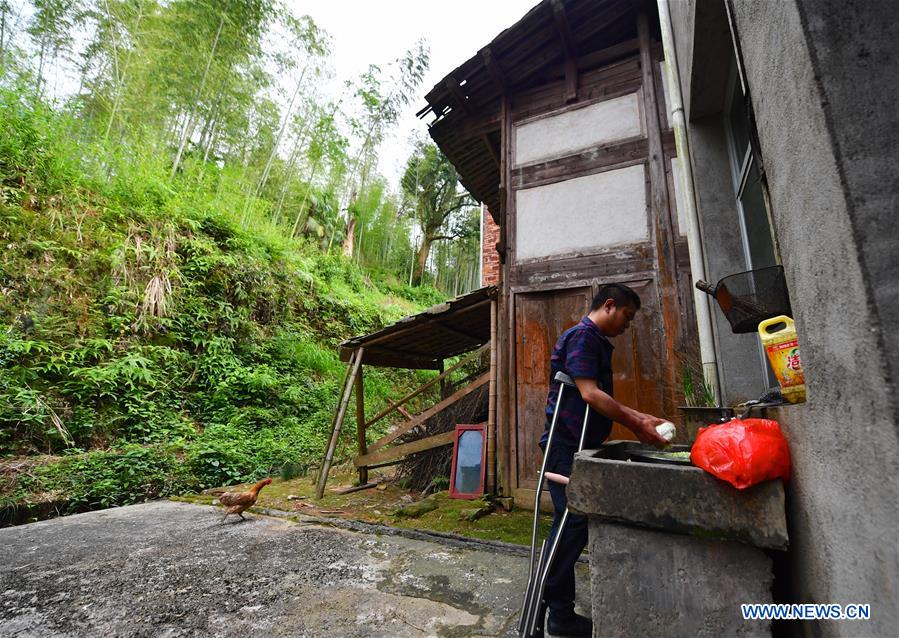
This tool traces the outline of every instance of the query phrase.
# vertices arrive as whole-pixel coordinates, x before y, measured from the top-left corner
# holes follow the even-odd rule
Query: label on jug
[[[804,377],[802,369],[797,338],[779,343],[766,346],[772,367],[783,389],[793,386],[804,384]]]

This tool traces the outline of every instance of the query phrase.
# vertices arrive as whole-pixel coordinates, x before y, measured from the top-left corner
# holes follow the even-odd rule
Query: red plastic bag
[[[701,428],[691,451],[691,461],[695,465],[741,489],[769,480],[781,478],[785,481],[789,479],[791,463],[787,442],[775,420],[751,418],[743,420],[735,419],[728,422]]]

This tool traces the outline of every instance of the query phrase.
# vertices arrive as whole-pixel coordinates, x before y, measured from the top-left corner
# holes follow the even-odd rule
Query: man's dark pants
[[[554,618],[564,619],[574,613],[575,586],[575,565],[588,540],[587,517],[569,513],[565,527],[547,578],[544,594],[544,598]],[[546,467],[547,471],[570,476],[576,447],[567,445],[562,441],[553,441]],[[556,535],[563,515],[567,507],[566,486],[546,480],[554,508],[554,518],[547,545],[550,547]]]

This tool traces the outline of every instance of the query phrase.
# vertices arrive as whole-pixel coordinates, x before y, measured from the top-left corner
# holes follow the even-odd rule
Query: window
[[[733,72],[727,115],[728,142],[735,196],[740,224],[747,270],[777,265],[769,218],[764,196],[761,178],[750,141],[750,124],[745,104],[745,98]]]
[[[736,209],[741,233],[746,271],[778,265],[761,174],[758,168],[758,162],[750,142],[751,125],[746,106],[746,100],[737,77],[735,68],[732,69],[725,119]],[[760,339],[758,345],[760,363],[769,387],[778,385],[777,379],[771,370]]]

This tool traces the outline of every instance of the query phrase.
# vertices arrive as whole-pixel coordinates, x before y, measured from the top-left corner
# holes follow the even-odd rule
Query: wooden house
[[[637,290],[644,306],[629,332],[614,341],[615,398],[652,414],[674,415],[678,391],[677,362],[695,341],[692,288],[684,224],[676,212],[673,169],[675,142],[666,114],[660,34],[654,4],[625,0],[544,0],[446,77],[425,96],[428,104],[418,115],[429,119],[429,134],[456,167],[466,188],[485,205],[500,234],[495,246],[484,247],[488,264],[491,250],[498,252],[496,349],[496,441],[497,491],[523,505],[532,502],[541,455],[536,443],[543,428],[550,353],[557,336],[585,315],[594,292],[605,282],[622,282]],[[616,423],[611,438],[632,438],[630,432]]]

